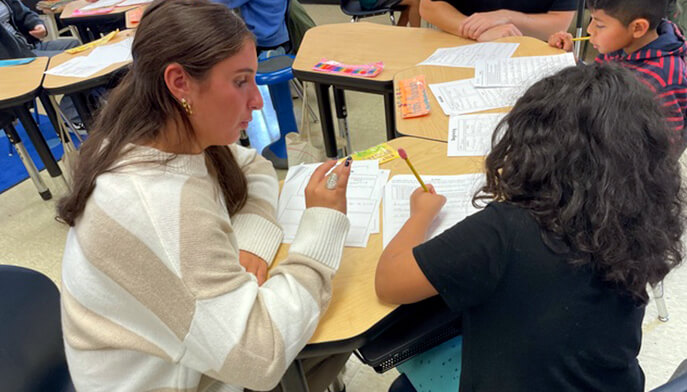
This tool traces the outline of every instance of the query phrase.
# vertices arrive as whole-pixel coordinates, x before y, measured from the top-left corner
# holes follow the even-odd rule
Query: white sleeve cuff
[[[339,266],[345,239],[348,233],[350,224],[346,215],[336,210],[327,208],[315,207],[306,209],[302,217],[295,237],[291,245],[289,253],[297,253],[303,255],[328,266],[336,271]]]
[[[270,221],[256,214],[238,214],[232,217],[232,225],[239,245],[239,249],[250,252],[260,257],[266,261],[269,267],[271,265],[281,243],[283,235],[281,228]]]

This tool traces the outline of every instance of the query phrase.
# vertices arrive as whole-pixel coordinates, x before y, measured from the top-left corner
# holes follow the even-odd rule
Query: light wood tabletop
[[[72,15],[74,11],[75,11],[87,5],[92,4],[84,0],[76,0],[72,2],[65,5],[63,10],[60,16],[60,19],[81,18],[97,17],[101,17],[104,15],[111,15],[122,14],[131,9],[138,7],[140,5],[135,5],[123,7],[116,7],[110,12],[106,14],[79,15]]]
[[[412,28],[359,22],[357,23],[332,24],[313,27],[306,32],[293,65],[294,70],[304,72],[320,72],[311,70],[313,66],[323,58],[353,65],[372,63],[380,61],[384,62],[384,69],[379,75],[373,78],[366,78],[355,76],[349,77],[359,79],[380,82],[390,82],[397,72],[417,64],[425,59],[439,47],[452,47],[475,42],[436,30],[425,28]],[[348,77],[342,75],[335,76]]]
[[[374,280],[377,263],[382,251],[382,232],[378,234],[371,234],[367,248],[345,247],[340,268],[333,281],[333,294],[331,303],[309,343],[327,343],[354,338],[364,333],[394,310],[398,306],[382,303],[375,295]],[[395,148],[403,147],[412,159],[413,164],[420,173],[441,175],[475,173],[483,170],[483,157],[446,157],[446,143],[416,138],[402,137],[388,142]],[[399,158],[379,166],[391,170],[391,177],[398,174],[410,174],[408,166]],[[287,255],[289,244],[282,244],[276,257],[274,266]]]
[[[58,76],[46,74],[43,83],[43,88],[50,93],[57,93],[55,90],[68,87],[88,81],[95,81],[107,76],[113,72],[128,65],[131,62],[120,62],[109,66],[102,70],[86,78]],[[48,70],[73,58],[90,54],[93,48],[74,54],[62,53],[51,58]],[[125,30],[120,32],[106,44],[116,43],[134,35],[135,30]]]
[[[424,74],[427,85],[427,92],[430,104],[430,113],[425,116],[402,120],[400,110],[395,110],[397,132],[402,135],[419,137],[442,141],[448,141],[448,116],[445,115],[436,99],[429,88],[429,84],[446,82],[474,77],[474,68],[431,66],[413,66],[394,74],[394,85],[395,89],[400,80],[409,79]],[[549,46],[546,42],[530,37],[510,37],[501,39],[494,42],[516,42],[520,44],[512,57],[521,57],[560,54],[565,52]],[[483,111],[479,113],[506,112],[511,108],[501,108]],[[395,95],[395,107],[399,107],[398,96]]]
[[[0,95],[0,101],[20,99],[24,97],[33,94],[36,90],[40,88],[43,77],[43,73],[48,63],[48,57],[37,57],[30,64],[0,67]]]

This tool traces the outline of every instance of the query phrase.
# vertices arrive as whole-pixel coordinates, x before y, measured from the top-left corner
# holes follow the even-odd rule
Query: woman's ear
[[[176,63],[171,63],[165,68],[164,75],[165,84],[173,96],[179,101],[183,98],[187,98],[191,91],[191,82],[189,76],[180,64]]]
[[[642,37],[647,34],[650,28],[650,24],[648,20],[644,18],[637,18],[630,23],[629,27],[634,39],[637,39]]]

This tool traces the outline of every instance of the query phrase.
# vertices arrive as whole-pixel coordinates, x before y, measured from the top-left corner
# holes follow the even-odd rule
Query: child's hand
[[[437,194],[434,188],[431,184],[425,184],[430,192],[425,192],[421,187],[416,189],[412,194],[410,198],[410,205],[411,217],[420,217],[428,219],[430,222],[436,217],[446,201],[446,197],[442,195]]]
[[[325,174],[336,164],[335,160],[326,162],[317,167],[312,175],[310,180],[305,190],[305,198],[306,208],[317,207],[329,208],[334,209],[346,214],[346,205],[347,207],[346,194],[347,184],[351,169],[351,159],[350,157],[335,168],[329,175]]]
[[[550,36],[548,40],[548,44],[553,47],[557,48],[562,49],[568,52],[572,51],[573,47],[573,40],[572,42],[573,37],[570,33],[564,32],[557,32]]]

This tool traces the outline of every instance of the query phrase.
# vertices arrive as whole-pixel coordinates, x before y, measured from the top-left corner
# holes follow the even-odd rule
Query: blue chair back
[[[54,283],[46,276],[36,271],[16,266],[0,265],[0,378],[3,391],[20,391],[24,392],[53,391],[65,392],[74,390],[68,370],[64,350],[60,317],[60,294]]]

